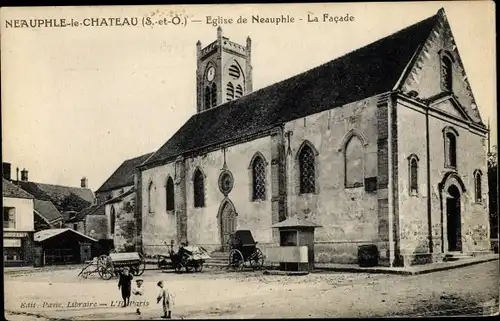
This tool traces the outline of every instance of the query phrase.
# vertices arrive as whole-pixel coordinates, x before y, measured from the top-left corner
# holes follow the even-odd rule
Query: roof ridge
[[[188,121],[192,118],[197,117],[202,114],[211,111],[215,110],[220,107],[231,105],[232,102],[239,101],[243,101],[245,98],[253,96],[260,92],[264,90],[281,84],[295,78],[300,76],[317,70],[345,57],[349,56],[366,48],[381,42],[385,40],[398,34],[403,33],[408,30],[417,26],[427,21],[437,18],[440,13],[442,9],[437,13],[404,28],[376,40],[361,47],[352,50],[342,55],[327,61],[323,63],[312,68],[289,77],[259,89],[232,101],[227,101],[214,107],[195,114],[190,117]]]
[[[437,22],[437,17],[443,13],[439,12],[422,20],[310,69],[250,93],[238,99],[226,102],[208,110],[194,114],[144,163],[142,167],[155,164],[213,144],[216,139],[218,143],[240,138],[251,132],[258,131],[326,110],[371,97],[392,90],[420,44],[425,41]],[[203,131],[205,135],[199,136],[199,131]]]

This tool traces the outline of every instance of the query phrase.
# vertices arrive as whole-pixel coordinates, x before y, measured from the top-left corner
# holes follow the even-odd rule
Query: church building
[[[261,249],[279,245],[279,237],[272,225],[294,216],[312,221],[322,226],[315,231],[315,262],[356,263],[358,246],[372,243],[378,247],[381,265],[394,266],[440,261],[447,255],[469,255],[489,252],[490,248],[487,196],[486,127],[481,118],[444,10],[440,9],[435,15],[368,45],[303,73],[257,91],[252,90],[252,47],[250,37],[244,46],[233,42],[218,29],[216,40],[205,47],[197,42],[197,112],[162,146],[136,169],[136,195],[137,249],[151,255],[166,252],[164,242],[187,242],[214,251],[225,251],[229,234],[240,229],[250,230]]]

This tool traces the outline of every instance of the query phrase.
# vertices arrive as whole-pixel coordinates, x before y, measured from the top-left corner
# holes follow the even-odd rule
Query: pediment
[[[459,118],[465,121],[471,121],[471,119],[465,111],[464,107],[459,103],[457,99],[452,96],[431,102],[429,106],[439,111],[454,117]]]

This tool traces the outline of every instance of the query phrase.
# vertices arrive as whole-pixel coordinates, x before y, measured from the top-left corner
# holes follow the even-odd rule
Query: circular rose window
[[[225,171],[220,175],[219,180],[219,188],[222,193],[226,196],[230,193],[233,187],[234,182],[232,174],[228,171]]]

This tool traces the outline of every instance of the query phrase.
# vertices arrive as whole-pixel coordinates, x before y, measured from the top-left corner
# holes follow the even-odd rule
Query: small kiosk
[[[295,216],[273,225],[271,227],[279,229],[280,239],[279,257],[280,270],[285,271],[310,271],[314,270],[314,229],[322,226],[305,219],[301,219]]]

